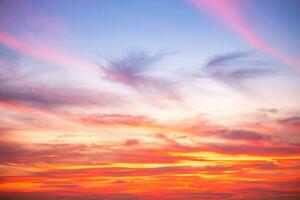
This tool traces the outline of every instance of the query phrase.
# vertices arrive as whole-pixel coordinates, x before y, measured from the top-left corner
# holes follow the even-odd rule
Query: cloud
[[[128,86],[144,94],[150,93],[160,94],[164,94],[174,99],[178,99],[178,97],[173,89],[172,82],[167,80],[163,78],[158,78],[157,76],[151,75],[151,70],[154,65],[161,60],[165,56],[162,54],[155,54],[151,55],[141,51],[136,52],[130,52],[125,56],[120,58],[114,59],[108,59],[106,65],[101,65],[100,68],[104,78],[108,80]]]
[[[161,133],[159,133],[155,135],[158,139],[162,140],[165,144],[174,149],[184,149],[187,147],[183,145],[176,141],[176,140],[169,137],[165,134]]]
[[[44,84],[39,84],[30,80],[33,76],[40,71],[36,70],[29,70],[28,67],[21,66],[19,63],[19,58],[17,54],[5,48],[0,48],[0,100],[4,106],[4,104],[19,104],[25,108],[27,107],[25,106],[46,109],[57,109],[62,107],[73,106],[105,105],[115,102],[116,96],[107,92],[92,91],[78,87],[66,87],[54,86],[50,87]],[[25,73],[24,71],[29,71]]]
[[[136,139],[129,139],[124,142],[125,146],[136,146],[140,144],[140,141]]]
[[[202,148],[202,150],[206,150],[216,152],[228,154],[236,154],[236,155],[240,154],[259,155],[287,155],[296,155],[300,153],[300,148],[291,146],[266,146],[262,145],[244,144],[209,144]]]
[[[0,26],[0,44],[25,55],[40,60],[48,62],[52,64],[58,65],[73,69],[75,68],[91,70],[95,72],[95,67],[89,63],[65,51],[57,42],[61,40],[58,36],[67,31],[68,26],[62,16],[61,16],[56,13],[41,9],[41,5],[48,6],[46,1],[39,2],[40,7],[28,1],[1,1],[0,19],[1,17]]]
[[[241,188],[248,188],[254,185],[258,188],[276,188],[285,186],[287,192],[291,186],[296,186],[289,174],[297,174],[299,169],[299,161],[287,154],[277,158],[266,156],[261,156],[262,147],[255,145],[232,145],[230,149],[234,154],[225,154],[215,153],[221,150],[212,144],[206,145],[197,145],[186,149],[164,147],[158,148],[140,148],[132,149],[115,146],[103,146],[96,144],[87,145],[75,144],[40,144],[22,145],[14,143],[7,143],[1,142],[0,163],[3,170],[13,172],[1,177],[0,189],[7,187],[5,191],[11,191],[12,195],[19,191],[24,191],[19,184],[28,185],[30,191],[41,191],[45,189],[51,196],[61,191],[80,197],[87,195],[98,195],[99,199],[102,195],[118,190],[119,192],[130,193],[131,188],[138,189],[137,195],[143,197],[144,192],[155,191],[156,197],[145,197],[147,199],[175,199],[179,197],[194,199],[202,197],[217,199],[225,196],[220,194],[224,192],[238,195]],[[249,153],[244,148],[255,152],[254,156],[244,155]],[[175,151],[188,153],[185,155],[173,155]],[[167,136],[159,134],[159,138],[169,140]],[[205,186],[205,192],[196,190]],[[268,151],[276,151],[275,147],[270,147]],[[187,154],[195,152],[194,157]],[[218,194],[214,195],[217,187]],[[251,189],[247,195],[251,195]]]
[[[244,130],[225,130],[218,133],[217,132],[216,136],[219,137],[231,140],[239,140],[251,142],[264,141],[266,140],[267,141],[271,140],[271,137],[257,132]]]
[[[75,177],[73,178],[79,177],[83,178],[84,177],[92,177],[92,176],[96,177],[100,176],[105,177],[124,177],[155,176],[159,175],[180,174],[189,174],[196,173],[200,170],[210,170],[204,167],[175,166],[160,167],[146,168],[139,168],[113,167],[105,166],[94,169],[92,168],[80,169],[73,169],[65,170],[67,169],[59,170],[50,170],[46,172],[39,172],[34,174],[35,177],[61,178],[66,177],[70,178]]]
[[[233,61],[233,64],[236,64],[236,62],[242,60],[240,59],[246,58],[248,57],[250,53],[249,52],[245,52],[237,51],[238,52],[233,52],[225,54],[219,55],[214,56],[211,60],[210,59],[204,67],[207,69],[210,69],[217,68],[220,66],[227,66],[232,64]]]
[[[53,145],[49,144],[36,144],[29,147],[23,144],[12,142],[8,142],[2,141],[0,151],[1,158],[0,159],[0,163],[4,164],[5,163],[17,163],[22,164],[29,163],[33,164],[37,162],[50,163],[71,163],[75,161],[78,163],[83,157],[79,158],[78,156],[83,156],[87,148],[87,146],[79,144],[57,144]]]
[[[113,60],[108,60],[108,64],[105,66],[100,66],[105,75],[107,79],[121,83],[127,85],[133,86],[133,87],[141,85],[144,86],[149,84],[153,81],[155,85],[159,81],[147,76],[147,71],[151,68],[153,64],[157,62],[161,59],[161,55],[149,55],[143,52],[133,52],[119,59]]]
[[[11,86],[0,86],[0,100],[6,102],[17,103],[26,106],[45,109],[58,109],[63,107],[78,106],[85,106],[109,104],[113,102],[113,95],[111,95],[111,99],[108,94],[90,91],[82,89],[76,88],[50,88],[45,86],[41,87],[36,86],[28,88],[29,87]]]
[[[279,120],[280,123],[284,124],[293,125],[297,125],[295,126],[299,125],[300,127],[300,117],[296,116],[292,116],[294,117],[290,117],[283,119]]]
[[[293,116],[291,117],[290,117],[278,120],[278,123],[282,125],[287,128],[290,128],[297,131],[300,131],[300,117],[298,116]]]
[[[82,124],[83,123],[89,125],[93,125],[91,124],[98,125],[121,125],[134,126],[136,127],[144,125],[149,125],[153,124],[154,121],[144,116],[138,115],[132,115],[112,114],[100,114],[98,115],[91,115],[83,117],[81,117]]]
[[[296,59],[291,58],[288,56],[271,47],[259,36],[255,32],[252,28],[248,23],[247,20],[242,12],[241,7],[241,1],[235,1],[219,0],[190,0],[194,6],[201,10],[210,13],[215,16],[221,21],[237,32],[241,35],[243,39],[253,46],[261,51],[266,53],[274,57],[291,66],[300,67],[300,61]]]
[[[244,92],[250,90],[242,83],[246,80],[253,79],[270,75],[277,73],[276,69],[269,68],[265,68],[271,64],[264,62],[251,57],[252,53],[248,52],[231,52],[231,53],[219,55],[213,57],[203,66],[202,70],[204,71],[205,75],[201,75],[198,77],[203,78],[208,77],[221,82],[233,88]],[[264,67],[260,66],[264,64]],[[261,68],[256,68],[259,66]],[[252,66],[255,65],[255,67]]]
[[[103,192],[100,194],[95,191],[90,191],[94,194],[87,194],[87,193],[78,191],[78,189],[69,190],[68,194],[59,191],[55,192],[15,192],[13,193],[3,192],[0,196],[2,199],[9,200],[17,199],[30,200],[50,200],[54,199],[59,200],[129,200],[170,200],[187,199],[191,200],[208,199],[221,200],[226,199],[231,200],[244,199],[261,200],[265,199],[276,200],[280,199],[295,200],[300,198],[299,192],[290,190],[290,191],[280,189],[280,186],[271,188],[266,186],[259,186],[252,184],[248,181],[249,186],[243,182],[235,183],[237,184],[241,184],[242,186],[238,188],[233,188],[231,184],[223,183],[223,187],[226,186],[227,190],[219,192],[220,191],[214,191],[207,185],[201,180],[195,178],[193,181],[197,182],[204,185],[208,188],[206,191],[200,191],[188,189],[184,191],[182,187],[178,189],[160,191],[156,191],[149,194],[145,193],[136,193],[132,194],[124,193],[120,193],[111,192],[113,193]],[[221,190],[218,187],[222,188],[221,184],[214,183],[215,189]],[[279,182],[279,184],[284,185],[285,182]],[[119,190],[121,189],[119,186]]]
[[[82,192],[77,191],[81,188],[72,188],[74,189],[69,188],[68,191],[69,194],[67,194],[56,192],[18,192],[10,193],[4,192],[0,194],[1,199],[8,200],[18,199],[29,200],[54,200],[52,199],[61,200],[100,200],[98,199],[105,200],[140,200],[141,196],[137,194],[115,193],[110,193],[98,194],[94,192],[96,194],[89,194]],[[75,193],[76,195],[73,194]]]
[[[278,113],[278,110],[274,108],[263,108],[259,109],[260,112],[268,114],[274,114]]]
[[[54,64],[61,65],[72,68],[72,69],[76,68],[83,69],[90,69],[94,70],[93,66],[92,65],[77,58],[68,54],[68,53],[56,50],[55,48],[49,49],[49,46],[43,46],[42,43],[43,42],[35,41],[32,39],[29,41],[24,40],[10,34],[4,31],[0,31],[0,43],[3,45],[22,53],[26,55],[32,56],[34,58],[52,63]]]

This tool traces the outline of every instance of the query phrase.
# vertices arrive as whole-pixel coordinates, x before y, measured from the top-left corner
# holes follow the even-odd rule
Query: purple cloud
[[[253,141],[258,141],[269,140],[271,139],[269,136],[265,135],[262,134],[257,132],[244,130],[225,130],[217,134],[218,137],[220,137],[232,140],[236,140]]]
[[[249,79],[253,79],[266,76],[271,75],[277,72],[275,69],[270,68],[266,68],[266,66],[270,66],[270,63],[265,62],[252,57],[250,52],[233,52],[226,54],[218,55],[212,58],[204,65],[203,70],[205,75],[201,75],[198,77],[208,77],[223,83],[233,88],[244,92],[250,90],[244,85],[243,81]],[[256,67],[260,66],[260,68]]]
[[[27,67],[20,66],[18,62],[19,58],[18,55],[4,48],[0,48],[0,101],[18,103],[26,106],[37,107],[45,109],[54,109],[66,106],[77,106],[100,105],[106,105],[115,102],[117,96],[106,92],[101,92],[84,89],[77,87],[53,86],[51,87],[45,84],[41,85],[31,80],[32,76],[38,72],[36,69],[33,71]]]
[[[172,81],[170,81],[164,78],[160,78],[152,74],[151,70],[155,64],[159,62],[164,56],[163,54],[155,54],[151,55],[144,52],[130,52],[126,56],[116,59],[108,59],[106,65],[100,66],[101,71],[105,79],[109,80],[113,82],[128,86],[144,94],[148,93],[162,94],[166,95],[174,99],[179,99],[174,90]]]

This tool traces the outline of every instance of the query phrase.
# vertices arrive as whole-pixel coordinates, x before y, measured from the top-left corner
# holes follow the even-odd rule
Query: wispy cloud
[[[231,64],[232,64],[233,61],[235,65],[237,61],[239,61],[244,58],[249,56],[249,52],[245,52],[237,51],[238,52],[233,52],[225,54],[217,55],[215,56],[210,60],[206,63],[205,68],[210,69],[217,68],[221,65],[222,66],[227,66]]]
[[[104,105],[105,104],[113,101],[114,96],[111,94],[111,98],[109,97],[110,95],[107,93],[95,91],[91,91],[87,89],[83,89],[78,87],[52,86],[51,87],[44,84],[38,84],[31,81],[31,76],[35,75],[36,71],[32,71],[24,73],[20,71],[24,71],[26,71],[23,66],[21,70],[21,67],[18,62],[19,58],[16,54],[10,53],[10,51],[4,49],[0,49],[0,101],[10,103],[18,103],[27,106],[40,108],[47,109],[57,109],[61,107],[72,106]]]
[[[148,75],[147,74],[151,68],[153,64],[159,61],[162,57],[162,55],[149,55],[143,52],[133,52],[121,58],[117,59],[111,59],[107,60],[107,66],[100,66],[100,67],[106,76],[107,79],[127,85],[134,87],[143,87],[155,85],[160,83],[160,81]]]
[[[224,139],[243,141],[252,142],[256,142],[265,141],[270,142],[271,138],[270,136],[257,132],[245,130],[223,130],[216,134],[217,137],[226,138]]]
[[[38,107],[46,109],[57,109],[64,106],[75,106],[100,105],[102,104],[96,94],[90,93],[86,91],[81,89],[71,88],[54,88],[36,87],[26,88],[15,86],[7,86],[5,87],[0,87],[0,100],[10,102],[20,103],[26,105],[34,107]],[[98,95],[102,97],[105,95]],[[43,93],[44,90],[47,93]]]
[[[287,128],[290,128],[296,131],[300,131],[300,117],[298,116],[292,116],[290,117],[278,120],[278,123],[282,125]]]
[[[127,115],[115,114],[100,114],[98,115],[82,116],[80,120],[82,121],[82,123],[89,125],[108,125],[121,125],[134,126],[136,127],[145,125],[150,126],[154,121],[144,116]]]
[[[240,34],[248,43],[252,45],[256,48],[278,59],[291,66],[300,68],[300,61],[292,58],[282,53],[268,45],[260,36],[256,34],[252,27],[249,24],[241,9],[241,3],[244,1],[238,1],[216,0],[190,0],[190,2],[198,8],[214,15],[221,21],[232,28],[232,29]]]
[[[24,55],[56,65],[72,68],[86,69],[94,72],[95,68],[92,64],[81,59],[64,50],[57,42],[62,33],[66,31],[68,26],[62,17],[63,16],[53,13],[48,13],[46,14],[30,1],[15,1],[12,3],[9,1],[3,1],[1,4],[1,13],[3,10],[3,15],[0,15],[1,20],[0,25],[0,44],[16,51]],[[47,1],[41,1],[40,4],[47,4]],[[49,42],[52,38],[53,42]]]
[[[138,51],[134,52],[131,52],[124,56],[120,58],[114,59],[107,59],[107,65],[101,65],[100,68],[104,78],[108,80],[128,86],[144,94],[150,93],[159,94],[164,94],[174,99],[178,99],[173,87],[173,83],[165,78],[161,78],[157,77],[159,75],[153,75],[153,69],[154,65],[158,63],[164,56],[164,54],[148,54],[142,51]]]
[[[226,84],[226,85],[244,92],[249,90],[243,83],[243,81],[249,79],[253,79],[270,75],[277,73],[278,72],[274,68],[270,68],[270,64],[261,60],[259,60],[252,56],[252,52],[231,52],[233,53],[224,54],[215,56],[208,61],[202,68],[204,75],[198,76],[202,78],[204,77],[208,77]]]
[[[33,40],[34,36],[32,36],[31,41],[27,41],[25,40],[12,35],[7,32],[3,31],[0,31],[0,42],[1,44],[17,51],[26,55],[32,56],[34,58],[52,63],[53,64],[62,65],[66,67],[69,67],[73,69],[75,68],[93,70],[93,66],[89,63],[81,60],[65,52],[58,50],[54,48],[49,49],[49,46],[43,46],[42,42],[35,40]]]

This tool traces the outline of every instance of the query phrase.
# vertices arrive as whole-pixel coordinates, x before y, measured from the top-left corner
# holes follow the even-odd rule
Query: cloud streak
[[[163,78],[159,78],[155,75],[151,75],[151,71],[154,65],[162,59],[164,55],[162,54],[155,54],[151,55],[141,51],[138,52],[131,52],[124,56],[118,59],[108,59],[106,65],[101,65],[100,68],[104,78],[113,82],[128,86],[135,89],[143,94],[151,93],[158,94],[163,94],[168,96],[173,99],[179,99],[173,88],[172,82],[167,80]]]
[[[65,51],[58,45],[53,45],[56,41],[50,44],[48,40],[52,38],[58,39],[58,37],[61,33],[66,31],[67,24],[61,16],[52,13],[48,15],[44,13],[34,4],[28,1],[14,1],[13,3],[9,1],[1,1],[1,7],[3,7],[0,25],[0,44],[27,56],[53,64],[62,66],[73,69],[75,68],[87,70],[95,72],[95,68],[92,64],[81,59]],[[41,4],[46,4],[46,1],[42,1]]]
[[[300,61],[292,58],[286,55],[271,47],[259,36],[255,32],[247,22],[247,20],[242,13],[240,7],[242,1],[237,1],[215,0],[190,0],[190,2],[200,10],[204,10],[206,12],[210,13],[215,16],[221,21],[232,28],[232,29],[240,34],[248,43],[252,45],[256,48],[291,66],[295,67],[300,68]]]
[[[66,67],[84,69],[94,69],[91,64],[88,63],[78,59],[75,57],[71,56],[64,52],[58,52],[57,50],[53,49],[50,50],[49,47],[44,46],[40,43],[36,41],[31,41],[27,42],[24,40],[18,38],[9,33],[4,31],[0,31],[0,43],[5,46],[27,55],[31,56],[40,60],[42,60],[55,64],[62,65]]]
[[[204,65],[202,69],[205,73],[205,75],[201,75],[198,77],[203,78],[208,77],[224,83],[229,86],[244,92],[245,91],[250,91],[243,85],[243,81],[253,79],[270,75],[277,73],[276,69],[268,68],[264,67],[271,64],[256,59],[252,57],[250,52],[230,52],[232,53],[217,55],[212,58]],[[262,69],[261,65],[265,65]]]
[[[113,102],[113,95],[109,95],[108,93],[101,92],[91,91],[87,89],[83,89],[74,87],[69,87],[52,86],[52,87],[42,84],[35,83],[30,79],[36,72],[36,70],[25,74],[20,72],[21,67],[18,62],[19,59],[18,56],[3,48],[0,53],[0,99],[3,103],[12,104],[20,104],[25,107],[28,106],[33,108],[52,109],[58,109],[62,107],[73,106],[80,106],[103,105],[109,102]],[[23,72],[25,70],[22,68]]]

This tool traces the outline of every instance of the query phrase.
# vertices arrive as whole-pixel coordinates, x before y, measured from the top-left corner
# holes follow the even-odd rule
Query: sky
[[[231,199],[235,200],[286,199],[300,199],[300,27],[300,4],[298,0],[162,0],[158,1],[146,0],[56,0],[0,0],[0,199],[45,200],[49,199],[66,200],[124,200]]]

